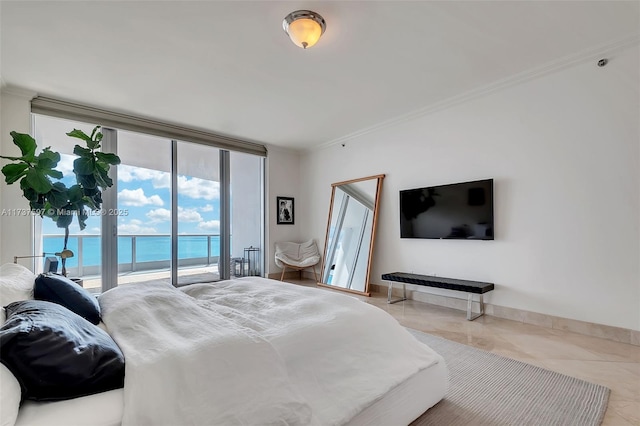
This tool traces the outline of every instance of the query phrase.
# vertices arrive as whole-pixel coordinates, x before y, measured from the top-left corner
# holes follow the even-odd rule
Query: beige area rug
[[[600,425],[606,410],[610,392],[608,388],[468,346],[414,330],[408,329],[412,334],[444,357],[450,372],[450,387],[446,397],[416,420],[410,426],[503,425],[523,426],[528,425],[550,426],[555,425],[573,425],[577,426]]]

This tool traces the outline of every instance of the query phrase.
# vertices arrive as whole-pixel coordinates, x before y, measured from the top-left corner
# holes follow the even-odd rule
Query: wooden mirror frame
[[[351,184],[363,181],[372,180],[376,179],[377,181],[373,213],[371,236],[371,240],[369,244],[369,251],[367,261],[364,291],[355,290],[327,284],[322,282],[316,283],[319,286],[361,295],[370,296],[370,276],[374,245],[377,225],[380,195],[381,197],[382,184],[385,174],[380,174],[351,180],[339,182],[331,184],[332,188],[331,198],[325,240],[320,279],[324,281],[324,275],[327,259],[327,255],[333,210],[336,188],[342,185]]]

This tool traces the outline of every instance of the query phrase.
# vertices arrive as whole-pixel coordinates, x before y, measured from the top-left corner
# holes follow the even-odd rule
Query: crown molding
[[[594,60],[629,49],[640,44],[640,34],[635,34],[615,41],[598,45],[531,69],[446,99],[437,102],[424,107],[379,123],[318,145],[308,150],[310,152],[325,149],[338,144],[342,144],[364,135],[401,124],[475,99],[483,97],[506,88],[521,84],[552,73],[569,68],[582,63]]]

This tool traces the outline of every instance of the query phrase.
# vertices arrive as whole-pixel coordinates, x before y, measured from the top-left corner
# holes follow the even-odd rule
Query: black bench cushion
[[[411,284],[433,287],[479,294],[485,293],[494,289],[494,284],[490,283],[473,281],[423,275],[398,272],[382,274],[382,279],[388,281],[393,281]]]

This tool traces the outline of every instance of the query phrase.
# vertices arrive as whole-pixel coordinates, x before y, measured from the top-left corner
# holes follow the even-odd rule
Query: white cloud
[[[203,220],[202,216],[198,213],[196,209],[185,209],[178,206],[178,222],[202,222]]]
[[[122,235],[131,234],[156,234],[157,230],[152,227],[141,226],[141,221],[133,219],[127,224],[118,224],[118,233]]]
[[[198,224],[198,228],[212,233],[219,233],[220,229],[220,221],[218,220],[212,220],[208,221],[204,221]]]
[[[153,183],[154,188],[158,189],[165,188],[169,189],[171,181],[169,173],[162,173],[162,175],[154,177],[152,180],[152,185]]]
[[[201,207],[200,206],[200,211],[203,212],[210,212],[214,210],[213,206],[210,204],[206,204],[205,206]]]
[[[203,220],[202,216],[198,212],[195,208],[186,209],[178,206],[178,222],[202,222]],[[151,221],[153,223],[164,221],[171,221],[171,214],[170,210],[163,208],[155,209],[149,211],[146,215]]]
[[[154,188],[170,188],[170,174],[166,172],[137,167],[126,165],[118,165],[118,181],[129,182],[137,180],[151,180]]]
[[[136,180],[133,173],[133,169],[129,166],[123,165],[118,165],[118,181],[126,182],[130,182],[134,180]]]
[[[178,193],[194,199],[203,199],[208,200],[219,199],[219,182],[210,181],[197,178],[192,178],[190,179],[185,176],[178,176]]]
[[[208,200],[219,199],[219,182],[211,181],[198,178],[191,178],[181,175],[178,178],[178,192],[182,195],[195,199],[203,199]],[[136,180],[150,180],[156,189],[165,188],[170,188],[171,181],[170,177],[170,173],[126,165],[120,165],[118,169],[118,180],[125,182],[130,182]]]
[[[73,162],[77,157],[71,155],[65,154],[61,154],[61,158],[57,165],[56,169],[62,172],[64,178],[65,177],[74,176],[73,169]]]
[[[144,194],[143,188],[138,188],[133,190],[124,189],[118,193],[118,202],[126,206],[136,206],[136,207],[148,205],[153,205],[160,206],[164,205],[164,203],[160,196],[155,194],[148,197]]]
[[[169,221],[171,218],[171,214],[170,210],[163,208],[159,208],[157,209],[153,209],[146,213],[146,216],[150,219],[152,223],[157,222],[165,221]]]

